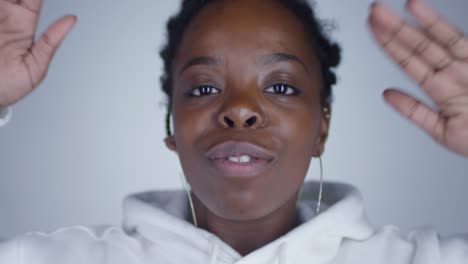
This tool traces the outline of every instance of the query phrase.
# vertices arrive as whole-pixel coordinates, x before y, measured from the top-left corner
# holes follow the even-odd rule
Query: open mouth
[[[236,163],[248,163],[252,161],[258,160],[258,158],[247,156],[249,155],[243,155],[241,156],[236,156],[238,157],[232,156],[234,157],[230,157],[224,158],[227,160]]]
[[[275,158],[274,154],[267,150],[257,145],[246,142],[239,142],[229,141],[217,145],[208,151],[206,155],[213,165],[218,174],[229,177],[238,177],[243,178],[256,176],[262,173],[272,162]]]

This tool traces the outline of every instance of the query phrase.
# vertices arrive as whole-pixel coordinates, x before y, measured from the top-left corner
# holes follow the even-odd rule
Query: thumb
[[[77,20],[77,17],[72,15],[68,15],[62,17],[50,25],[40,37],[31,49],[30,53],[25,58],[25,62],[28,66],[33,84],[34,87],[43,79],[46,74],[49,64],[55,52],[66,36],[70,32]]]

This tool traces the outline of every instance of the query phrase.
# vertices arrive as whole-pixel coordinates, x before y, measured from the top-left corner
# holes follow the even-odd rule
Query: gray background
[[[159,77],[162,67],[157,53],[165,38],[164,24],[167,18],[177,10],[179,1],[161,0],[145,1],[83,0],[79,1],[45,0],[39,30],[63,14],[70,13],[79,15],[79,23],[56,55],[47,78],[33,94],[14,106],[14,114],[10,124],[0,130],[0,236],[9,237],[33,230],[49,231],[62,226],[77,224],[121,224],[121,201],[126,194],[151,189],[180,188],[180,170],[176,156],[164,148],[164,99],[159,89]],[[365,198],[370,218],[375,225],[392,224],[401,227],[403,231],[419,226],[431,224],[443,234],[468,233],[468,193],[468,160],[449,153],[387,107],[381,98],[382,89],[391,86],[402,87],[424,99],[423,93],[394,66],[378,48],[370,37],[366,23],[369,1],[347,1],[330,0],[318,2],[319,13],[322,17],[335,19],[340,28],[332,35],[344,45],[344,62],[339,70],[340,82],[335,89],[336,98],[330,138],[324,155],[325,179],[352,183],[361,190]],[[468,33],[468,0],[433,1],[428,1],[450,20]],[[313,162],[308,178],[318,178],[318,163]],[[397,11],[402,12],[404,1],[387,0]]]

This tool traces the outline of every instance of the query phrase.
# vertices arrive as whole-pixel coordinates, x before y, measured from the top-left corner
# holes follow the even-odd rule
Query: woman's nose
[[[226,101],[225,102],[218,116],[218,123],[221,127],[226,128],[240,129],[244,128],[248,128],[255,129],[265,127],[266,123],[266,119],[263,112],[258,104],[255,99],[251,98],[247,98],[243,97],[232,100]]]

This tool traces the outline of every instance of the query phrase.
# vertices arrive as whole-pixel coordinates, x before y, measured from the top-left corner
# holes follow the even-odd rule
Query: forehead
[[[217,1],[207,6],[195,17],[186,30],[178,53],[179,57],[208,56],[229,59],[229,57],[239,59],[255,58],[262,54],[277,52],[288,53],[301,58],[307,63],[313,64],[315,59],[314,51],[303,26],[298,18],[292,12],[276,1],[270,0],[226,0],[224,1]]]

